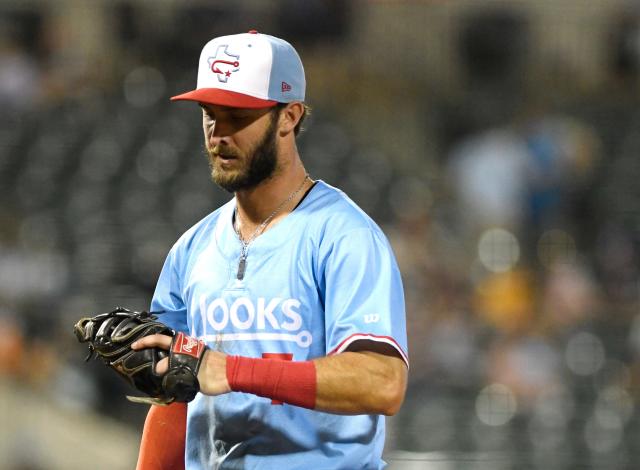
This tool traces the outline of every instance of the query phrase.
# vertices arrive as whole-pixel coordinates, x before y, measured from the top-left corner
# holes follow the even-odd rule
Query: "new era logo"
[[[287,83],[283,81],[281,84],[281,91],[283,92],[287,92],[291,91],[292,87]]]

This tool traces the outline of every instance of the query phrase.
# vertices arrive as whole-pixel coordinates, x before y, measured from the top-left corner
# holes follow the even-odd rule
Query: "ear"
[[[304,105],[300,102],[292,102],[282,109],[280,113],[279,131],[282,137],[283,136],[293,133],[304,112]]]

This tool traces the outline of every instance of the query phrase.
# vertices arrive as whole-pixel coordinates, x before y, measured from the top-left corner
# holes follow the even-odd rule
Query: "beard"
[[[269,125],[262,138],[256,145],[253,150],[247,153],[247,157],[241,168],[232,170],[225,169],[221,166],[212,150],[207,150],[209,158],[212,179],[218,186],[231,193],[241,190],[251,189],[273,176],[277,167],[277,148],[276,150],[277,119],[272,115]],[[236,156],[238,155],[226,149],[222,149],[221,153],[224,155]]]

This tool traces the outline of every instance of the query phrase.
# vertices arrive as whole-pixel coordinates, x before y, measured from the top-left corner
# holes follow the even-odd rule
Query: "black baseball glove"
[[[74,332],[79,341],[89,343],[89,354],[85,360],[89,361],[94,356],[99,358],[129,383],[150,397],[126,397],[130,400],[136,402],[164,405],[174,402],[187,402],[192,400],[199,390],[197,375],[206,347],[203,342],[180,333],[176,334],[173,330],[157,320],[156,314],[147,312],[138,312],[119,307],[110,312],[80,319],[74,327]],[[131,344],[137,340],[152,334],[161,334],[173,337],[170,352],[158,348],[148,348],[140,350],[131,350]],[[169,370],[165,375],[159,375],[155,372],[158,361],[169,356]]]

